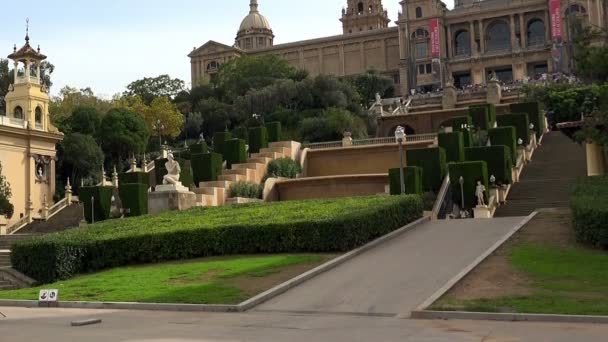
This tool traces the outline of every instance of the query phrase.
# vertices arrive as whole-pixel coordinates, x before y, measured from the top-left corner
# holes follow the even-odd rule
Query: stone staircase
[[[508,196],[507,203],[497,209],[494,217],[527,216],[537,209],[548,208],[568,207],[571,192],[576,181],[580,177],[586,176],[586,159],[584,147],[574,142],[560,132],[550,132],[544,135],[541,147],[536,150],[532,160],[524,169],[520,177],[520,182],[515,184]]]
[[[256,183],[261,183],[265,176],[268,164],[276,159],[285,158],[295,159],[300,148],[300,143],[289,141],[287,142],[278,142],[270,143],[268,148],[261,149],[259,153],[254,153],[248,158],[246,163],[232,165],[232,168],[223,171],[216,181],[205,182],[201,182],[198,188],[194,190],[197,198],[197,206],[208,207],[222,206],[228,201],[230,193],[230,186],[235,183],[240,181]]]
[[[83,204],[72,204],[59,212],[47,221],[42,221],[36,220],[18,231],[19,234],[45,234],[59,232],[76,227],[84,220]]]

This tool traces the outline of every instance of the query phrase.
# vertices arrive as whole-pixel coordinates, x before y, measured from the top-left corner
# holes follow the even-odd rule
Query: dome
[[[267,30],[271,31],[270,25],[267,19],[263,15],[259,13],[257,0],[251,0],[250,7],[250,11],[248,15],[244,18],[240,25],[239,32],[244,31],[255,29]]]

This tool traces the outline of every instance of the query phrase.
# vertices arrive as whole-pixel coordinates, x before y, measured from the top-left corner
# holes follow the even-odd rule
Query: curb
[[[445,285],[428,298],[411,313],[425,310],[446,293],[460,281],[475,268],[507,241],[538,214],[536,211],[525,218],[503,237],[459,273],[448,281]],[[414,318],[413,315],[410,317]]]
[[[262,293],[237,305],[180,304],[144,303],[98,302],[78,302],[60,301],[51,306],[55,308],[88,309],[115,310],[167,311],[198,312],[218,312],[216,313],[243,312],[249,310],[315,277],[340,265],[367,251],[372,249],[405,233],[430,220],[430,217],[423,217],[401,228],[379,238],[365,245],[329,261],[313,269]],[[27,308],[50,307],[33,300],[0,300],[0,307],[23,307]]]
[[[517,322],[541,322],[564,323],[579,323],[602,324],[608,324],[608,316],[591,316],[569,315],[534,314],[504,313],[491,313],[451,311],[412,311],[411,318],[417,319],[470,320],[508,321]]]

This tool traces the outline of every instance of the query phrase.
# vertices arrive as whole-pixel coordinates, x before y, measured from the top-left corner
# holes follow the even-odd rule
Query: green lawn
[[[330,258],[326,255],[277,255],[273,256],[245,256],[203,259],[191,261],[132,267],[124,267],[78,277],[65,281],[61,281],[41,287],[9,291],[0,291],[0,299],[37,300],[39,289],[59,289],[59,296],[61,301],[99,301],[122,302],[164,303],[217,304],[236,304],[250,297],[267,288],[260,289],[259,286],[270,287],[277,284],[268,285],[268,276],[272,276],[293,266],[300,265],[308,265],[312,267]],[[255,284],[262,281],[265,285]]]
[[[514,247],[509,253],[509,260],[516,270],[522,272],[532,280],[533,294],[528,296],[506,297],[495,299],[481,299],[464,301],[458,300],[447,300],[439,302],[430,309],[437,310],[457,310],[487,312],[498,312],[503,311],[525,313],[563,314],[586,315],[608,315],[608,253],[601,251],[570,248],[566,249],[555,246],[526,243]]]

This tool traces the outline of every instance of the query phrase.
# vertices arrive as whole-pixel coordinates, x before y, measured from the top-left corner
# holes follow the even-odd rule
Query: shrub
[[[156,184],[158,185],[163,184],[163,177],[167,174],[167,170],[165,166],[165,165],[168,160],[169,159],[163,158],[162,159],[158,159],[154,160],[155,168],[154,170],[155,174]]]
[[[262,199],[263,186],[259,184],[249,182],[239,181],[240,182],[233,183],[230,187],[230,191],[229,193],[230,197],[239,197],[255,199]]]
[[[423,187],[425,191],[435,191],[439,190],[444,178],[447,173],[446,158],[446,153],[444,149],[440,147],[435,148],[429,148],[423,149],[407,150],[407,166],[417,166],[423,169]]]
[[[488,174],[486,162],[481,161],[465,162],[448,164],[449,173],[454,203],[456,203],[460,206],[462,205],[461,192],[461,186],[459,181],[461,177],[464,179],[464,194],[465,208],[470,209],[477,206],[477,198],[475,195],[477,181],[481,181],[488,190]],[[486,190],[486,198],[488,197]]]
[[[262,148],[268,148],[268,132],[266,127],[256,127],[249,129],[249,153],[259,153]]]
[[[507,146],[509,150],[512,160],[512,164],[516,166],[517,160],[517,143],[516,132],[515,127],[508,126],[510,127],[500,127],[492,129],[488,131],[488,138],[492,146],[496,145],[500,145]]]
[[[422,180],[423,182],[423,170],[419,167],[412,166],[404,168],[404,174],[405,194],[413,194],[422,195],[423,191]],[[389,169],[390,189],[390,195],[401,195],[400,168]]]
[[[133,183],[131,184],[120,184],[119,188],[119,192],[122,204],[123,209],[127,210],[124,215],[128,217],[146,215],[148,212],[148,185],[141,183]]]
[[[273,177],[296,178],[298,174],[302,173],[302,169],[299,163],[289,158],[279,158],[281,159],[276,159],[269,163],[267,170],[268,177]]]
[[[512,168],[513,166],[512,159],[509,148],[503,145],[494,145],[496,146],[473,147],[465,149],[466,161],[486,161],[489,176],[490,175],[494,175],[496,179],[496,183],[499,185],[504,184],[512,184]]]
[[[464,161],[464,137],[462,131],[457,131],[452,133],[438,133],[438,142],[439,146],[445,149],[446,153],[446,162],[459,162]]]
[[[459,131],[463,133],[464,147],[469,147],[473,146],[473,137],[471,131],[466,129],[462,129],[462,125],[466,125],[471,128],[473,124],[471,117],[467,116],[463,116],[461,117],[456,117],[452,119],[452,127],[454,132]]]
[[[246,141],[239,139],[233,139],[225,142],[224,151],[224,158],[227,163],[227,168],[231,168],[233,164],[245,163],[247,160]]]
[[[216,132],[213,137],[213,152],[223,155],[224,161],[225,159],[224,150],[225,142],[232,139],[232,135],[228,132]]]
[[[181,170],[180,175],[180,181],[182,185],[189,188],[193,183],[193,174],[190,160],[186,160],[181,159],[177,160],[180,165]]]
[[[235,138],[243,140],[247,142],[249,141],[248,130],[248,128],[243,126],[241,126],[236,128],[235,128],[232,133],[232,136]]]
[[[119,266],[224,255],[309,252],[322,253],[345,252],[395,230],[421,217],[423,208],[420,196],[370,197],[324,200],[276,202],[255,204],[238,207],[198,208],[183,212],[171,212],[113,221],[21,241],[12,246],[11,261],[14,268],[42,283],[47,283],[81,274]]]
[[[575,187],[571,201],[572,216],[573,224],[577,239],[579,242],[588,244],[599,248],[608,249],[608,176],[597,176],[595,177],[587,177],[578,181]]]
[[[203,141],[196,144],[194,144],[189,147],[190,153],[190,155],[208,153],[209,151],[207,144]]]
[[[508,114],[497,116],[497,122],[499,127],[506,127],[510,126],[515,127],[517,140],[522,139],[524,145],[527,145],[529,142],[530,133],[528,117],[526,114]]]
[[[191,165],[193,173],[193,182],[197,187],[202,182],[216,181],[219,175],[221,175],[223,167],[222,155],[215,153],[208,153],[204,154],[193,154],[192,156]]]
[[[86,222],[92,223],[94,218],[94,222],[101,222],[110,218],[110,214],[113,191],[114,187],[106,187],[99,186],[95,187],[81,187],[78,192],[79,200],[83,203]],[[91,208],[93,203],[94,210],[94,216],[92,214]],[[90,201],[94,198],[93,202]]]
[[[268,131],[268,141],[271,142],[277,142],[282,140],[282,127],[280,122],[270,122],[265,125]]]
[[[492,116],[490,107],[486,104],[482,105],[470,106],[468,114],[471,118],[473,122],[473,126],[482,130],[486,130],[492,128],[495,121],[496,120],[492,121],[491,115]],[[495,110],[494,113],[495,116]]]
[[[539,102],[524,102],[526,103],[511,104],[510,109],[512,113],[526,113],[528,117],[530,123],[534,124],[534,129],[536,133],[537,138],[540,138],[546,128],[545,125],[545,120],[544,113]]]
[[[137,183],[144,184],[150,187],[150,177],[148,173],[140,172],[134,172],[130,173],[125,173],[119,174],[119,186],[123,184],[133,184]]]

